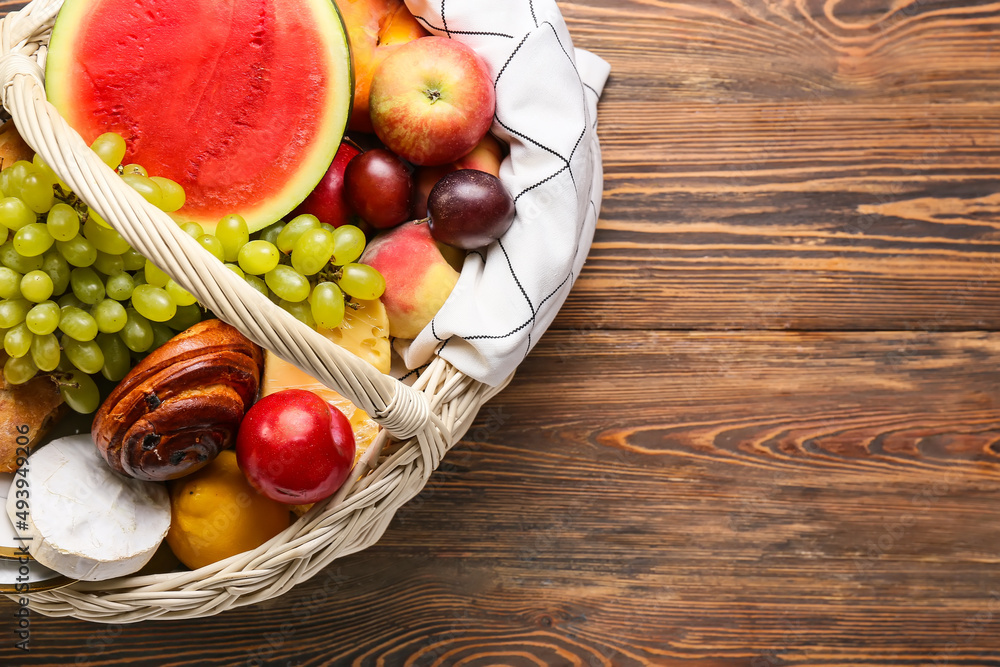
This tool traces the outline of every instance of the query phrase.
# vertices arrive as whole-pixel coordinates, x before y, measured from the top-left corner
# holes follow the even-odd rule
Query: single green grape
[[[274,245],[265,241],[256,240],[246,243],[240,250],[237,258],[240,267],[246,274],[263,275],[277,267],[280,259],[280,253]]]
[[[83,227],[83,236],[99,251],[114,255],[120,255],[127,252],[130,248],[128,242],[115,230],[109,227],[102,226],[97,220],[92,217],[88,217]]]
[[[243,279],[252,287],[266,297],[270,297],[270,291],[265,281],[258,276],[250,274],[246,274]]]
[[[9,196],[0,199],[0,225],[13,231],[16,231],[29,224],[36,222],[37,218],[36,214],[20,199],[16,197]]]
[[[131,300],[133,308],[142,316],[153,322],[165,322],[171,319],[176,313],[176,304],[165,289],[148,284],[135,286]]]
[[[66,260],[57,249],[52,249],[43,255],[43,263],[42,270],[46,272],[53,281],[53,295],[60,295],[68,289],[71,270],[70,266]]]
[[[343,292],[335,283],[323,281],[317,284],[313,289],[309,299],[312,315],[315,321],[319,326],[329,329],[335,329],[342,323],[345,315],[345,300]]]
[[[124,271],[124,261],[121,255],[109,254],[98,250],[96,259],[92,266],[93,268],[106,276],[110,276],[115,275]]]
[[[295,242],[291,252],[291,264],[294,269],[307,276],[314,275],[324,268],[329,262],[334,249],[334,239],[331,233],[322,228],[317,228],[304,231]]]
[[[70,282],[70,286],[75,296],[87,305],[92,305],[96,304],[105,298],[106,293],[103,281],[98,273],[92,267],[84,267],[80,268],[75,268],[71,271]]]
[[[277,237],[283,229],[285,225],[284,221],[280,220],[264,228],[258,235],[258,239],[271,243],[276,245]]]
[[[154,334],[150,322],[133,308],[127,309],[127,319],[125,327],[117,334],[127,347],[132,351],[138,353],[146,352],[152,346]]]
[[[220,261],[224,261],[224,250],[221,241],[212,234],[205,233],[197,238],[198,243],[205,249]]]
[[[107,132],[97,137],[91,145],[91,148],[105,164],[112,169],[116,169],[120,164],[125,155],[127,147],[124,139],[118,134],[111,132]]]
[[[182,287],[171,278],[164,287],[164,289],[177,306],[186,306],[194,304],[197,300],[192,294]]]
[[[92,243],[82,236],[79,235],[68,241],[64,242],[56,241],[56,247],[70,265],[77,267],[84,267],[92,265],[96,259],[97,255],[97,250]]]
[[[228,268],[242,278],[246,275],[244,271],[236,264],[227,263],[223,265]]]
[[[23,321],[17,325],[7,330],[4,337],[3,344],[4,351],[11,357],[22,357],[29,353],[32,341],[34,336]]]
[[[337,282],[340,288],[348,295],[358,299],[367,300],[377,299],[385,292],[385,279],[376,269],[364,264],[350,263],[341,267],[341,274]]]
[[[55,370],[61,360],[62,350],[57,336],[52,333],[41,335],[34,335],[31,345],[30,351],[32,359],[39,371],[48,372]]]
[[[144,176],[148,176],[147,170],[141,165],[134,163],[130,163],[122,166],[121,173],[122,175],[129,174],[134,174]]]
[[[70,377],[66,380],[62,380],[59,385],[61,394],[66,404],[76,412],[83,414],[90,414],[97,410],[100,404],[100,392],[94,380],[86,373],[74,368],[70,373]]]
[[[118,335],[103,333],[99,333],[95,339],[100,348],[104,358],[104,364],[100,372],[108,381],[118,382],[126,376],[131,366],[130,350]]]
[[[316,322],[312,314],[310,306],[307,301],[295,302],[291,302],[281,299],[278,303],[279,307],[290,313],[294,317],[311,328],[315,328]]]
[[[116,333],[124,327],[127,319],[127,315],[125,307],[120,303],[113,299],[104,299],[93,307],[91,314],[95,320],[99,331],[103,333]]]
[[[130,299],[134,288],[134,282],[132,276],[125,272],[122,272],[109,276],[106,282],[106,296],[118,301],[125,301]]]
[[[9,329],[19,324],[24,321],[33,304],[27,300],[22,298],[17,298],[0,301],[0,328]]]
[[[5,266],[23,274],[33,270],[40,269],[43,264],[43,260],[41,256],[26,257],[17,252],[12,241],[8,241],[0,246],[0,262]]]
[[[38,369],[33,360],[31,355],[25,355],[20,357],[9,357],[4,365],[3,372],[5,381],[11,385],[17,385],[22,384],[32,379],[37,374]]]
[[[179,210],[184,204],[186,200],[186,195],[182,186],[177,182],[167,178],[159,176],[154,176],[149,178],[160,188],[161,196],[161,202],[159,207],[165,212],[173,212]]]
[[[133,282],[133,286],[137,286],[141,284],[146,284],[145,271],[141,270],[136,272],[132,275]]]
[[[310,214],[302,214],[294,218],[286,224],[277,236],[276,245],[279,250],[284,253],[290,253],[296,241],[303,232],[310,229],[315,229],[320,227],[320,221],[314,216]]]
[[[278,265],[265,274],[265,282],[272,292],[279,298],[291,302],[300,302],[308,298],[310,291],[310,286],[307,278],[291,267],[283,265]]]
[[[22,278],[22,274],[3,265],[0,269],[0,299],[12,299],[21,297],[20,288],[20,283]]]
[[[62,308],[59,328],[64,334],[70,338],[81,341],[85,341],[92,340],[98,332],[98,327],[92,315],[77,307],[71,306]]]
[[[224,262],[236,262],[241,249],[249,240],[249,232],[247,224],[244,218],[237,214],[231,214],[223,217],[216,226],[215,235],[222,244],[224,253]]]
[[[143,255],[133,248],[129,247],[128,250],[120,254],[124,263],[124,270],[132,272],[143,269],[145,265],[146,259]]]
[[[80,217],[74,208],[64,202],[59,202],[52,206],[52,208],[48,211],[46,219],[46,225],[51,236],[57,241],[68,241],[75,237],[79,232],[80,228]]]
[[[36,270],[27,273],[22,277],[20,285],[20,290],[23,297],[28,300],[35,303],[40,303],[47,300],[53,295],[54,285],[52,278],[44,270]]]
[[[179,224],[181,230],[196,240],[205,233],[203,227],[199,224],[194,222],[188,221]]]
[[[344,225],[333,231],[334,243],[334,248],[331,261],[336,265],[341,266],[354,262],[360,257],[366,246],[366,238],[361,229],[353,225]]]
[[[33,222],[19,229],[14,236],[13,241],[13,246],[18,253],[24,257],[33,257],[41,255],[51,248],[54,242],[54,238],[49,233],[46,224],[42,223]]]
[[[170,279],[169,275],[150,261],[147,260],[144,273],[146,284],[161,287],[165,286]]]
[[[143,175],[131,173],[126,173],[121,176],[122,180],[138,193],[149,203],[158,208],[162,207],[162,192],[159,185],[151,179]]]
[[[64,354],[74,367],[88,374],[95,374],[101,371],[104,364],[104,358],[102,350],[95,340],[79,341],[67,337],[62,340]]]
[[[183,331],[201,321],[202,317],[202,309],[197,303],[185,306],[178,306],[174,317],[167,321],[166,324],[169,328],[175,331]]]
[[[54,192],[52,185],[45,176],[35,172],[27,175],[21,189],[21,198],[27,207],[37,214],[46,213],[51,209],[55,201]]]
[[[104,365],[104,357],[100,347],[95,340],[79,341],[67,337],[63,341],[63,353],[74,367],[88,374],[97,374]]]
[[[26,315],[25,322],[28,328],[32,333],[42,336],[53,333],[57,328],[61,318],[61,310],[58,304],[52,301],[44,301],[32,306]]]

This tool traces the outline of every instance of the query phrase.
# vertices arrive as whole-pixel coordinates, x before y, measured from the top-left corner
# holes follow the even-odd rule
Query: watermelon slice
[[[115,131],[125,138],[128,148],[124,162],[142,164],[150,174],[168,177],[183,185],[188,201],[174,216],[180,221],[195,221],[211,232],[221,217],[232,212],[244,215],[252,232],[280,219],[304,199],[324,175],[340,144],[351,106],[353,84],[348,42],[338,10],[332,0],[66,0],[51,35],[46,68],[47,99],[88,143],[104,132]]]

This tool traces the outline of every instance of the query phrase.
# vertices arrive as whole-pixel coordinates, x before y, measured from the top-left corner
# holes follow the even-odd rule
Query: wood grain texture
[[[975,0],[588,0],[560,3],[577,46],[594,50],[614,67],[599,110],[607,186],[594,250],[557,322],[417,498],[401,511],[378,546],[338,561],[282,598],[201,620],[114,627],[33,616],[30,655],[0,639],[1,665],[464,665],[677,665],[701,667],[1000,666],[1000,197],[996,181],[1000,168],[1000,3]]]
[[[727,333],[553,332],[543,340],[510,389],[496,399],[416,500],[401,511],[378,546],[339,562],[282,598],[207,620],[104,627],[66,619],[33,619],[31,664],[234,664],[353,665],[770,665],[995,664],[1000,597],[996,528],[1000,519],[1000,412],[997,408],[1000,333]],[[17,657],[8,646],[0,646],[0,662]]]
[[[602,310],[617,326],[638,329],[937,329],[996,328],[1000,322],[1000,232],[997,173],[1000,168],[1000,89],[992,84],[999,55],[1000,4],[985,2],[868,1],[724,2],[638,0],[618,3],[590,2],[563,5],[576,45],[596,51],[612,63],[612,79],[602,100],[600,127],[606,174],[602,220],[586,270],[556,325],[584,328]]]

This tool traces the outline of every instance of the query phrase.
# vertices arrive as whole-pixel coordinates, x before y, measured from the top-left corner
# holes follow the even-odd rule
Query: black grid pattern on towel
[[[572,267],[559,284],[535,305],[519,279],[501,238],[497,243],[505,258],[512,282],[511,288],[520,290],[530,313],[524,321],[508,330],[499,332],[484,332],[452,335],[466,341],[506,339],[527,329],[524,355],[532,349],[532,328],[543,306],[576,280]],[[566,156],[547,146],[541,140],[505,123],[495,115],[494,121],[512,135],[559,158],[563,164],[560,168],[514,195],[515,202],[526,193],[567,172],[577,188],[576,178],[572,171],[571,161],[589,131],[593,133],[596,129],[596,115],[589,127],[585,123],[570,154]],[[527,7],[536,30],[550,30],[557,43],[576,73],[584,103],[585,117],[589,115],[586,98],[588,94],[599,97],[596,90],[582,81],[573,58],[561,40],[555,26],[549,21],[538,22],[533,0],[528,0]],[[517,39],[514,35],[492,31],[466,30],[461,31],[450,28],[448,24],[446,5],[447,0],[441,0],[440,7],[439,26],[423,17],[416,17],[431,30],[443,33],[449,37],[453,35],[493,36],[498,38]],[[506,72],[509,64],[517,57],[522,47],[533,32],[529,32],[521,37],[496,76],[494,84],[498,84]],[[442,344],[436,349],[439,354],[453,336],[444,339],[438,335],[435,317],[431,322],[431,333]],[[597,215],[597,208],[591,191],[587,215]],[[578,245],[585,221],[579,221]],[[579,246],[573,256],[578,258]],[[475,251],[485,260],[483,253]]]

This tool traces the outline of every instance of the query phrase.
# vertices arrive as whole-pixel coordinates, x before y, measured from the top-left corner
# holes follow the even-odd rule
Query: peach
[[[415,194],[414,199],[414,217],[422,218],[427,215],[426,210],[427,198],[431,190],[440,178],[451,172],[463,169],[474,169],[486,172],[498,177],[501,163],[504,156],[504,150],[500,142],[492,134],[487,134],[468,154],[449,164],[431,167],[419,167],[415,170],[414,177]]]
[[[335,0],[347,28],[353,62],[355,85],[352,113],[348,125],[349,129],[362,132],[373,132],[369,111],[369,95],[372,76],[376,68],[386,57],[403,44],[429,34],[409,11],[402,0]]]
[[[447,299],[457,282],[459,274],[448,262],[432,237],[427,224],[405,223],[381,234],[371,241],[359,261],[378,270],[385,277],[386,287],[381,299],[385,307],[389,322],[389,332],[392,337],[413,339],[425,328]]]

